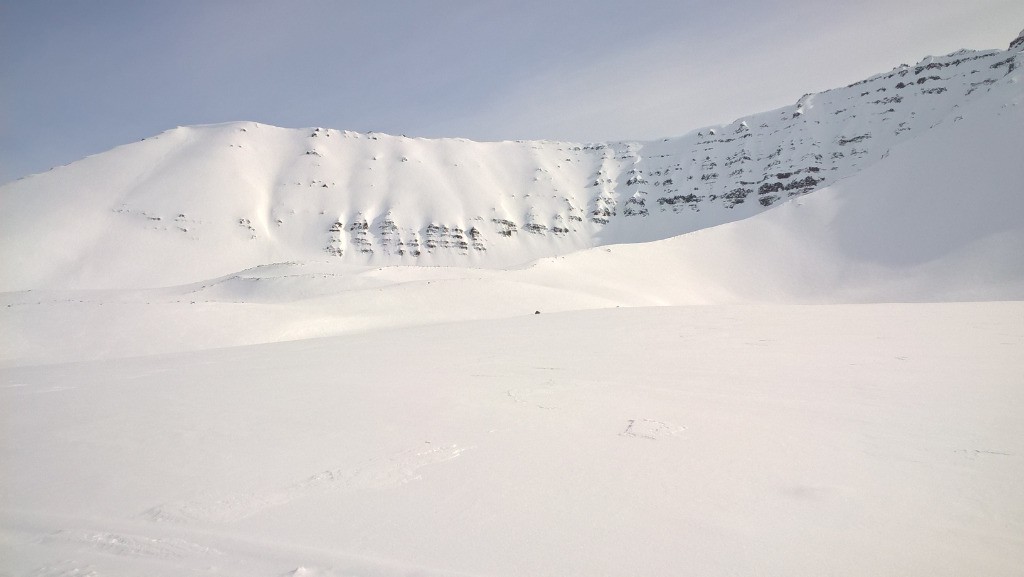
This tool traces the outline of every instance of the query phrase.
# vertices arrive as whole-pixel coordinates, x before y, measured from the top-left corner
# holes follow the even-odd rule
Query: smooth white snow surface
[[[11,575],[711,575],[1017,575],[1024,559],[1024,420],[1023,303],[888,305],[658,307],[583,311],[378,331],[367,334],[152,357],[7,369],[0,382],[3,429],[2,559]]]
[[[786,141],[778,153],[749,151],[766,191],[723,197],[734,185],[700,177],[736,153],[721,131],[663,144],[622,143],[597,191],[586,191],[590,165],[536,187],[582,186],[541,200],[505,199],[480,183],[533,182],[535,167],[567,152],[561,143],[387,142],[392,166],[359,183],[384,187],[380,203],[356,208],[373,194],[338,195],[327,187],[274,188],[277,177],[318,174],[275,165],[309,134],[259,140],[271,149],[237,163],[235,143],[209,158],[209,144],[241,125],[179,130],[0,189],[0,517],[0,576],[603,576],[1019,575],[1024,563],[1024,128],[1017,53],[955,53],[864,81],[872,87],[926,74],[900,121],[864,120],[866,102],[849,119],[834,110],[864,86],[804,97],[796,108],[749,118],[776,118],[758,138]],[[636,177],[666,170],[643,164],[657,146],[666,154],[706,145],[708,160],[686,169],[706,186],[700,199],[640,215]],[[439,170],[427,194],[402,193],[401,164],[428,157],[422,170]],[[818,176],[827,164],[838,176],[804,190],[789,168]],[[475,215],[488,214],[497,198],[504,213],[474,240]],[[468,177],[442,166],[467,159],[467,149],[481,153]],[[183,157],[155,162],[152,153],[172,140]],[[933,109],[921,104],[954,88],[962,94]],[[379,139],[338,133],[370,151]],[[402,162],[394,143],[419,149]],[[890,128],[857,141],[866,125]],[[333,169],[374,169],[342,159]],[[558,223],[576,223],[572,234],[554,232]],[[198,134],[199,149],[179,143]]]

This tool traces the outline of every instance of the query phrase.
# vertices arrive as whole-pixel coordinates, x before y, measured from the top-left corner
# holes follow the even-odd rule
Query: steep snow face
[[[1011,51],[963,51],[898,68],[847,87],[804,96],[794,105],[660,141],[579,144],[547,141],[482,143],[456,139],[430,140],[322,129],[289,130],[246,122],[176,129],[0,188],[0,250],[4,271],[0,289],[145,287],[187,283],[274,262],[324,260],[363,265],[449,265],[502,268],[599,245],[657,240],[752,216],[780,202],[823,188],[885,158],[892,147],[929,131],[934,125],[960,120],[965,105],[986,98],[1009,104],[1021,98],[1020,43]]]

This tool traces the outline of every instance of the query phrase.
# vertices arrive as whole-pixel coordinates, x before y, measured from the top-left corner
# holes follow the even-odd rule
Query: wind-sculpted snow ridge
[[[284,129],[248,122],[181,128],[0,187],[0,248],[4,271],[1,289],[153,287],[195,282],[274,262],[328,260],[363,266],[404,265],[504,268],[595,246],[658,240],[749,217],[793,198],[824,188],[885,159],[893,148],[928,132],[937,125],[961,121],[969,104],[989,99],[1006,105],[1021,98],[1021,45],[1017,40],[1009,50],[961,51],[897,68],[846,87],[803,96],[794,105],[738,119],[730,124],[700,129],[683,136],[648,142],[571,143],[546,141],[476,142],[459,139],[432,140],[319,128]]]

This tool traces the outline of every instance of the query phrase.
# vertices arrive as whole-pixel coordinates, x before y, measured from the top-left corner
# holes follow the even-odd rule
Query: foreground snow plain
[[[652,243],[601,246],[506,270],[443,267],[372,267],[310,261],[277,263],[161,288],[18,290],[0,296],[0,575],[44,577],[96,576],[605,575],[1019,575],[1024,562],[1024,231],[1023,115],[1016,97],[969,106],[854,176],[745,220]],[[3,263],[5,275],[16,275],[30,254]],[[103,262],[128,279],[134,270],[115,261]],[[32,236],[22,236],[16,251],[31,251]],[[167,263],[176,279],[189,261]]]
[[[800,306],[748,305],[606,309],[383,330],[356,335],[127,359],[5,369],[2,380],[4,496],[2,543],[7,570],[13,575],[825,575],[1014,575],[1023,561],[1024,389],[1021,385],[1024,303]]]

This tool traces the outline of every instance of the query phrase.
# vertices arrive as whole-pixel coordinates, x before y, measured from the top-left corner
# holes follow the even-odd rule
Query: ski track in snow
[[[470,448],[454,444],[404,451],[385,458],[371,460],[354,467],[323,471],[288,486],[265,492],[222,496],[162,504],[144,512],[142,517],[155,521],[231,523],[289,503],[313,494],[335,491],[351,491],[388,488],[420,479],[425,468],[455,459]]]
[[[686,428],[682,426],[649,419],[629,419],[625,429],[620,434],[620,436],[656,440],[668,437],[675,437],[680,435]]]
[[[78,562],[74,560],[67,559],[54,563],[41,566],[26,574],[29,577],[101,577],[100,573],[96,571],[92,565]]]
[[[110,555],[155,558],[169,560],[203,556],[222,555],[218,550],[178,538],[156,538],[118,533],[78,531],[69,532],[57,531],[38,540],[39,544],[50,546],[70,545],[76,548],[84,548]]]

